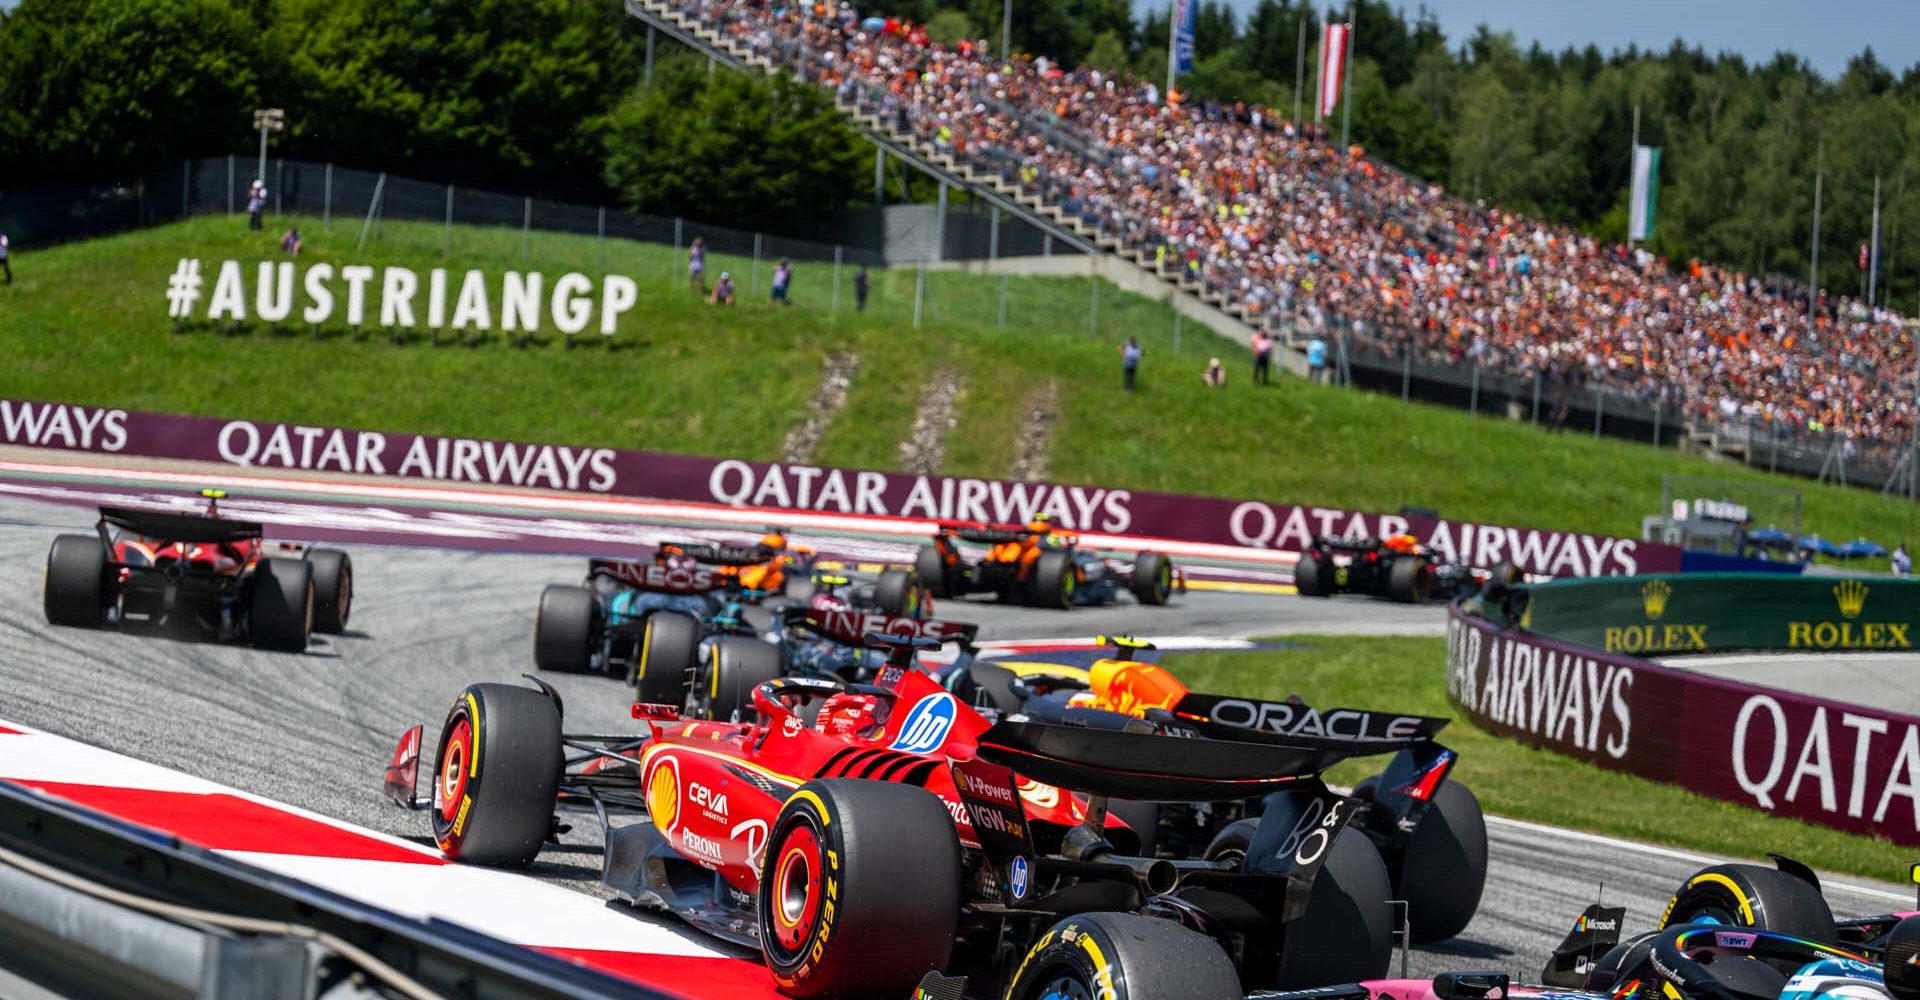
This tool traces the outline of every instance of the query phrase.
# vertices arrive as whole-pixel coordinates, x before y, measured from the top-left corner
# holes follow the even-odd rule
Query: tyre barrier
[[[1536,609],[1511,626],[1473,614],[1456,600],[1449,610],[1446,683],[1450,700],[1479,726],[1500,735],[1614,770],[1680,786],[1697,793],[1825,826],[1920,847],[1920,717],[1748,684],[1679,669],[1530,630],[1521,623],[1546,617]],[[1647,581],[1619,581],[1626,588]]]
[[[260,470],[344,473],[454,483],[490,484],[699,504],[766,512],[771,520],[799,514],[860,518],[865,530],[888,530],[881,519],[926,522],[1021,523],[1044,511],[1069,531],[1178,543],[1281,552],[1302,552],[1319,535],[1378,537],[1406,532],[1448,559],[1487,568],[1509,561],[1534,576],[1595,576],[1683,570],[1682,550],[1672,545],[1624,538],[1406,515],[1069,484],[1034,483],[756,462],[621,449],[559,446],[191,416],[0,398],[0,444],[213,463]]]

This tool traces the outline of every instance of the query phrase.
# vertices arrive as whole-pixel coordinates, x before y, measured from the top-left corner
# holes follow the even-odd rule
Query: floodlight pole
[[[268,142],[269,133],[283,131],[285,127],[285,113],[283,109],[257,109],[254,113],[254,127],[259,130],[260,136],[259,158],[256,179],[263,181],[266,175]]]

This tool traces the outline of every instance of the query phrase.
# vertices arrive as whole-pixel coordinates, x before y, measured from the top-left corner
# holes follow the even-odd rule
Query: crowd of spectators
[[[1824,300],[1809,322],[1805,292],[1771,287],[1756,276],[1695,261],[1673,262],[1478,202],[1468,202],[1261,107],[1190,102],[1129,78],[1054,65],[1044,57],[996,58],[983,43],[936,44],[919,25],[860,15],[846,2],[788,5],[761,0],[672,0],[687,12],[955,157],[1017,183],[1168,269],[1180,269],[1263,324],[1301,341],[1327,338],[1429,363],[1478,365],[1524,379],[1543,377],[1683,409],[1688,415],[1903,446],[1914,429],[1914,329],[1904,316],[1846,299]]]

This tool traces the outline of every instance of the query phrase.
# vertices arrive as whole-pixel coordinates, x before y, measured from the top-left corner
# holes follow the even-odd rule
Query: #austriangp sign
[[[1828,651],[1838,650],[1911,651],[1920,623],[1920,581],[1767,574],[1702,574],[1607,580],[1557,581],[1533,586],[1522,626],[1534,632],[1612,653],[1663,655],[1747,649]]]
[[[1301,551],[1318,535],[1371,538],[1408,531],[1444,557],[1487,568],[1508,560],[1530,573],[1545,575],[1633,574],[1679,569],[1680,552],[1673,546],[1621,538],[1473,522],[1070,484],[1032,483],[722,459],[622,449],[521,443],[246,420],[186,416],[0,398],[0,443],[209,462],[256,469],[352,473],[448,482],[519,486],[791,512],[986,523],[1022,522],[1045,512],[1069,530],[1281,551]]]
[[[1447,644],[1447,688],[1451,701],[1477,725],[1492,732],[1602,766],[1677,785],[1708,796],[1842,830],[1884,837],[1901,844],[1920,846],[1920,718],[1739,683],[1575,645],[1461,613],[1451,611]]]

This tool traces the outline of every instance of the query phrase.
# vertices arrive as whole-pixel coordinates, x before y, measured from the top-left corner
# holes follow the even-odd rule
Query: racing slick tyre
[[[1477,910],[1484,888],[1488,862],[1488,846],[1483,812],[1472,791],[1456,781],[1445,781],[1438,787],[1433,800],[1412,831],[1393,874],[1395,897],[1406,901],[1411,935],[1415,942],[1432,942],[1454,937],[1465,929]]]
[[[1330,593],[1326,572],[1327,567],[1323,566],[1318,558],[1309,553],[1301,555],[1296,563],[1293,571],[1294,583],[1299,596],[1308,597],[1327,597]]]
[[[1660,925],[1660,929],[1690,923],[1710,923],[1767,930],[1831,944],[1838,944],[1833,915],[1819,888],[1783,871],[1750,864],[1722,864],[1705,869],[1691,876],[1672,897]]]
[[[484,683],[468,686],[455,702],[443,728],[435,758],[431,817],[435,840],[442,851],[452,860],[485,865],[522,868],[531,862],[549,837],[564,762],[559,707],[541,691],[501,684]]]
[[[1920,953],[1920,917],[1909,916],[1901,920],[1888,935],[1885,945],[1884,980],[1889,994],[1897,1000],[1920,1000],[1920,967],[1913,963],[1914,956]]]
[[[707,671],[707,688],[703,695],[700,716],[709,720],[725,722],[750,722],[757,716],[752,696],[757,686],[784,675],[778,648],[765,642],[746,637],[730,636],[717,639],[711,645],[711,659]]]
[[[1139,840],[1136,850],[1120,852],[1148,858],[1155,857],[1159,819],[1161,810],[1159,803],[1116,799],[1110,799],[1108,805],[1109,813],[1123,820]],[[1110,839],[1114,831],[1109,831]]]
[[[351,611],[353,575],[351,560],[345,551],[317,548],[308,551],[304,557],[310,567],[314,592],[313,631],[330,634],[339,634],[345,631]]]
[[[874,599],[880,610],[890,615],[912,615],[918,612],[919,605],[914,573],[904,569],[895,568],[882,571],[875,584]]]
[[[268,558],[258,562],[252,576],[252,591],[249,612],[249,636],[256,647],[291,651],[303,651],[308,644],[313,627],[314,589],[310,564],[301,559]]]
[[[107,549],[97,535],[57,535],[49,551],[43,585],[44,613],[50,624],[89,627],[102,625],[105,600],[104,586]]]
[[[678,611],[655,611],[646,618],[640,652],[634,664],[632,681],[635,688],[635,701],[642,703],[685,706],[701,637],[701,624],[691,616]]]
[[[541,671],[567,673],[585,673],[591,668],[595,620],[598,615],[598,603],[592,591],[584,586],[553,584],[543,588],[534,625],[534,660],[536,668]]]
[[[1072,607],[1077,580],[1076,569],[1070,552],[1058,549],[1041,552],[1035,563],[1027,594],[1028,602],[1034,606],[1065,609]]]
[[[1133,563],[1129,586],[1131,593],[1142,605],[1159,606],[1166,604],[1172,591],[1173,574],[1171,564],[1163,553],[1143,552],[1138,555]]]
[[[1275,982],[1265,985],[1284,990],[1383,977],[1389,968],[1393,943],[1392,918],[1387,901],[1392,898],[1388,871],[1377,850],[1361,831],[1348,827],[1337,836],[1313,882],[1306,915],[1286,925],[1284,943]],[[1204,852],[1205,860],[1244,859],[1260,819],[1247,817],[1226,825]]]
[[[806,783],[788,797],[771,830],[759,885],[759,934],[766,962],[781,992],[794,997],[840,996],[896,999],[910,995],[927,972],[946,968],[961,908],[961,856],[953,819],[939,798],[916,786],[862,779],[823,779]]]
[[[1118,1000],[1236,1000],[1246,995],[1234,966],[1217,941],[1168,919],[1127,913],[1091,912],[1065,918],[1052,926],[1024,956],[1007,995],[1010,1000],[1050,1000],[1054,998],[1110,998]]]
[[[915,575],[933,597],[943,599],[955,596],[948,577],[947,570],[938,547],[931,545],[923,545],[917,551],[914,565]]]
[[[1387,595],[1390,599],[1402,603],[1420,604],[1426,602],[1432,589],[1432,581],[1428,562],[1424,557],[1414,556],[1395,559],[1389,567]]]

